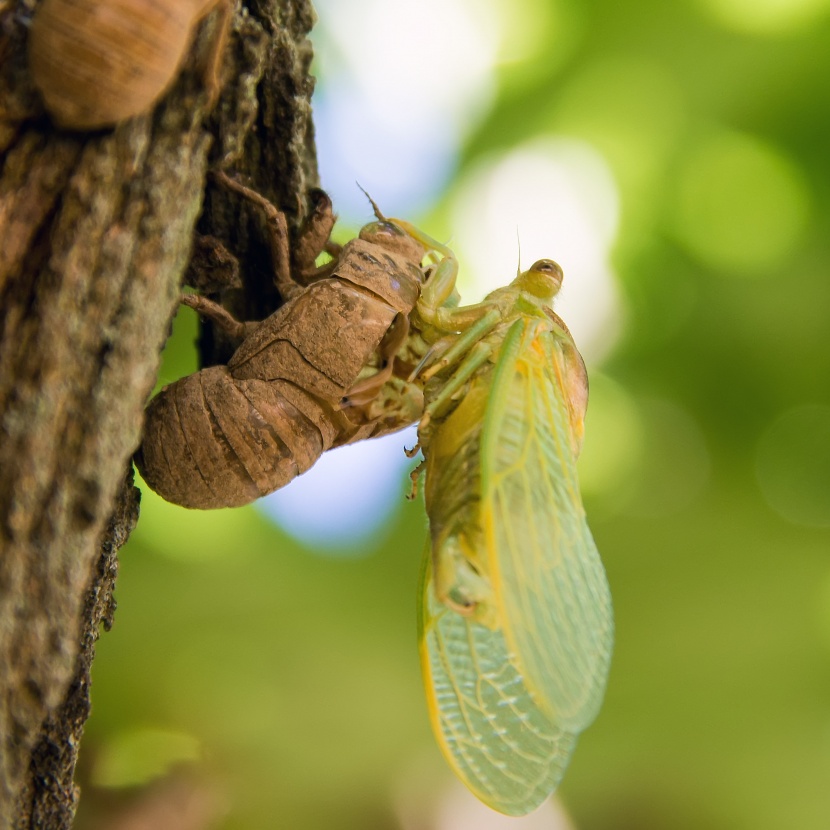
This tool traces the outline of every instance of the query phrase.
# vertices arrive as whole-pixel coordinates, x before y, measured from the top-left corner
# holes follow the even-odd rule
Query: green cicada
[[[552,260],[541,260],[477,304],[452,308],[457,262],[450,251],[406,223],[393,219],[440,259],[412,319],[431,347],[419,368],[427,405],[418,433],[425,460],[425,499],[431,530],[419,598],[419,637],[426,694],[435,736],[450,765],[474,794],[490,807],[510,815],[523,815],[537,807],[558,786],[580,732],[594,720],[601,704],[608,674],[613,636],[611,600],[605,573],[584,515],[576,469],[587,402],[587,374],[570,332],[551,306],[562,284],[562,269]]]

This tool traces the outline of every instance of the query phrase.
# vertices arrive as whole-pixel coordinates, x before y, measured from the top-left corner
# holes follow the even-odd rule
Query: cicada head
[[[543,259],[534,263],[531,268],[519,274],[514,284],[523,291],[548,302],[556,296],[561,288],[563,280],[563,271],[560,265],[551,259]]]
[[[402,229],[392,222],[385,220],[380,220],[365,225],[360,231],[359,235],[360,239],[392,252],[400,254],[419,266],[426,253],[423,245],[414,239]]]

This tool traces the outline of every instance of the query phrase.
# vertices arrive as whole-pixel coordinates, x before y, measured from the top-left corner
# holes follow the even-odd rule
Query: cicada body
[[[509,815],[523,815],[536,807],[558,786],[579,733],[594,720],[603,699],[614,638],[610,594],[604,570],[588,527],[579,492],[576,461],[581,446],[588,377],[570,334],[550,305],[563,279],[558,265],[544,259],[477,305],[452,309],[421,309],[432,325],[449,332],[435,352],[442,355],[426,373],[426,411],[418,433],[426,467],[425,498],[430,524],[430,541],[420,598],[420,651],[430,715],[439,745],[458,776],[486,804]]]
[[[76,130],[91,130],[110,126],[149,110],[171,86],[183,62],[197,23],[217,7],[221,15],[205,74],[211,99],[215,100],[218,90],[218,72],[231,21],[231,0],[45,0],[37,6],[29,41],[30,66],[34,82],[43,96],[48,111],[61,127]]]

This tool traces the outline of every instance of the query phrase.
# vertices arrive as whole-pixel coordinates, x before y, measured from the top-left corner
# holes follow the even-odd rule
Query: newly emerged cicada
[[[431,532],[419,596],[419,640],[429,712],[438,743],[452,768],[473,793],[495,810],[520,816],[536,808],[559,784],[579,734],[595,719],[604,695],[613,641],[611,600],[605,573],[587,523],[579,492],[576,463],[581,446],[587,398],[587,374],[570,332],[551,306],[564,278],[559,264],[543,259],[477,304],[455,308],[445,302],[454,288],[457,265],[451,251],[400,220],[394,220],[442,259],[438,274],[413,315],[414,325],[433,346],[422,361],[426,403],[418,438],[425,460],[425,497]]]

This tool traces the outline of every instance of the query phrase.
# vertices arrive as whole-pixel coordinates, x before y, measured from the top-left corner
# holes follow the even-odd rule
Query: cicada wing
[[[594,720],[604,695],[613,641],[611,598],[604,569],[586,521],[580,497],[569,415],[565,396],[566,366],[554,335],[525,318],[512,326],[497,363],[482,438],[482,524],[488,550],[489,572],[508,650],[515,654],[515,666],[538,705],[558,727],[577,733]]]
[[[524,815],[537,807],[557,786],[565,770],[575,743],[575,736],[553,724],[537,705],[518,672],[501,631],[489,628],[457,613],[437,601],[433,584],[431,554],[427,550],[419,598],[419,638],[422,668],[432,726],[442,752],[457,775],[478,798],[493,809],[512,816]]]

